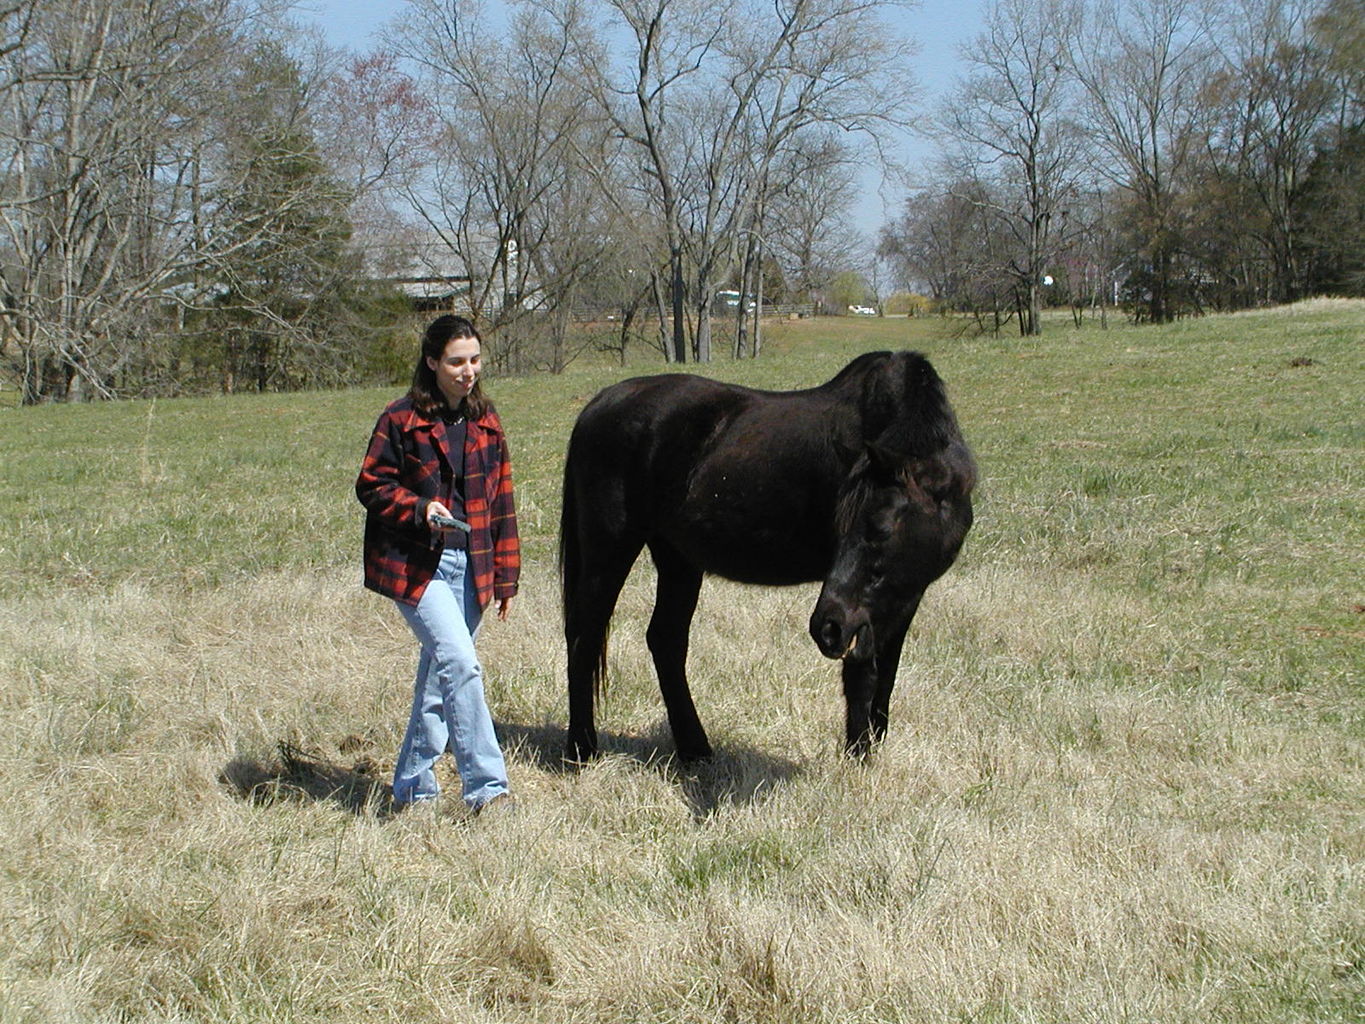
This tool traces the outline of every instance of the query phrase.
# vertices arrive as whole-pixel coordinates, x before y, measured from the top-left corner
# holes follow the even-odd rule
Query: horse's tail
[[[573,447],[571,443],[566,457],[562,485],[562,500],[558,544],[557,565],[561,588],[561,602],[566,628],[569,621],[569,612],[572,593],[581,572],[581,562],[578,532],[578,509],[572,473],[573,459]]]
[[[574,659],[574,645],[583,642],[582,616],[584,611],[580,589],[583,578],[583,540],[580,524],[580,515],[576,477],[575,445],[571,436],[564,469],[561,512],[557,562],[561,588],[561,604],[569,659]],[[606,676],[607,632],[604,628],[599,651],[593,661],[592,684],[594,703],[600,698]]]

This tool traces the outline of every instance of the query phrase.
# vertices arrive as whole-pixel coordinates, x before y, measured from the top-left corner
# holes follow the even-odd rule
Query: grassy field
[[[778,389],[821,382],[859,350],[911,346],[930,352],[982,466],[977,523],[959,564],[930,591],[907,644],[887,742],[867,765],[842,759],[838,676],[804,632],[816,587],[766,590],[708,581],[693,636],[693,689],[718,757],[696,771],[675,766],[643,640],[651,572],[637,567],[614,628],[609,695],[599,717],[607,757],[580,772],[562,769],[563,665],[553,559],[562,453],[572,417],[593,392],[628,371],[581,367],[561,377],[490,381],[512,439],[528,565],[513,622],[486,624],[480,643],[522,813],[492,821],[412,821],[386,813],[386,776],[405,721],[415,647],[396,611],[359,587],[360,509],[350,490],[372,422],[389,394],[373,391],[9,410],[0,415],[0,866],[0,1021],[9,1022],[906,1022],[1360,1022],[1365,1014],[1365,302],[1316,301],[1284,309],[1142,329],[1074,330],[1059,321],[1042,340],[954,338],[940,320],[815,321],[775,326],[762,361],[708,366],[709,374]]]

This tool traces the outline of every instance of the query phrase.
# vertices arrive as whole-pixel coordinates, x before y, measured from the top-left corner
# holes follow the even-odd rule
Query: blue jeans
[[[393,784],[394,801],[403,804],[437,798],[440,790],[433,769],[444,750],[451,750],[462,782],[463,800],[474,809],[509,791],[505,764],[484,694],[481,670],[474,645],[481,614],[471,574],[467,572],[467,551],[450,547],[444,551],[435,575],[416,607],[398,603],[399,608],[421,645],[411,716],[397,760]]]

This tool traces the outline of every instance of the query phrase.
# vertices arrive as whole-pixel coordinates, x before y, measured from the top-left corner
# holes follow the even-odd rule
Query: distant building
[[[442,243],[399,244],[370,248],[365,255],[376,280],[389,284],[409,298],[415,312],[448,312],[468,308],[471,285],[471,280],[458,253]]]

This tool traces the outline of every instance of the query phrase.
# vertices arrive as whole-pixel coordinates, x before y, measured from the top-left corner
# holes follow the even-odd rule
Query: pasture
[[[636,567],[613,628],[609,689],[597,719],[606,756],[579,772],[563,769],[564,671],[554,560],[563,446],[577,409],[624,370],[580,367],[558,378],[490,380],[512,442],[527,567],[511,623],[487,622],[480,644],[521,813],[491,821],[413,821],[387,815],[384,790],[407,710],[415,648],[396,611],[358,585],[361,510],[350,491],[371,424],[390,392],[364,391],[6,410],[0,421],[0,1021],[31,1022],[791,1022],[1360,1022],[1365,998],[1365,302],[1325,301],[1151,328],[1072,329],[1056,323],[1042,340],[953,337],[943,320],[862,320],[773,325],[762,361],[707,366],[706,374],[777,389],[821,383],[860,350],[916,346],[935,361],[981,467],[976,523],[957,565],[929,591],[907,641],[886,742],[866,765],[842,759],[838,667],[820,657],[805,629],[818,586],[766,591],[708,580],[693,631],[692,693],[718,754],[698,769],[676,766],[642,634],[652,598],[648,565]]]

